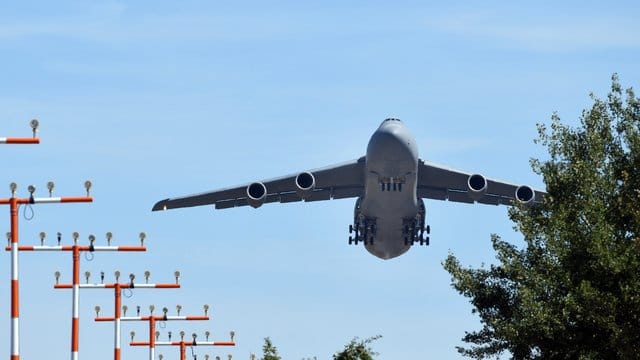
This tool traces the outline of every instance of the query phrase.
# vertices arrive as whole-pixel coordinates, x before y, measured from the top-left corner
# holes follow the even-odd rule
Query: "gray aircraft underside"
[[[213,204],[218,209],[249,205],[256,208],[265,203],[279,202],[314,201],[348,198],[357,198],[355,207],[353,224],[349,226],[349,244],[362,242],[370,253],[382,259],[390,259],[403,254],[414,244],[428,245],[430,228],[425,225],[425,207],[422,198],[468,203],[477,203],[497,205],[512,205],[514,201],[529,205],[541,201],[545,193],[524,185],[517,185],[486,178],[482,175],[463,172],[420,160],[415,140],[401,121],[393,117],[383,121],[370,139],[365,156],[355,160],[314,170],[245,185],[163,200],[154,204],[153,211]]]

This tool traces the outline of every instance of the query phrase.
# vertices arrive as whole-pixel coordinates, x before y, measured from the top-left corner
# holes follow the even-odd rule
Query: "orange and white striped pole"
[[[89,235],[90,246],[78,245],[78,240],[79,234],[75,231],[73,234],[74,246],[28,246],[20,249],[27,251],[31,250],[52,251],[71,251],[73,262],[73,279],[72,284],[56,284],[53,288],[70,288],[73,290],[72,311],[72,324],[71,347],[71,360],[78,360],[79,342],[79,289],[85,287],[90,284],[80,284],[80,252],[109,251],[139,252],[147,250],[143,243],[146,236],[144,233],[140,233],[141,246],[94,246],[95,236]],[[107,233],[107,240],[110,245],[111,233]]]
[[[118,320],[122,321],[147,321],[149,324],[149,360],[155,360],[156,322],[169,321],[198,321],[209,320],[209,316],[207,315],[208,305],[205,305],[205,316],[167,316],[168,308],[163,308],[164,316],[155,316],[151,315],[147,316],[122,317]],[[94,321],[114,321],[115,319],[111,317],[97,317]],[[120,328],[115,331],[118,335],[120,332]],[[150,310],[154,310],[153,309],[150,305]],[[119,356],[118,358],[115,360],[119,360]]]
[[[8,199],[0,199],[0,204],[9,205],[10,209],[10,221],[11,225],[10,240],[10,244],[8,248],[11,252],[11,333],[10,360],[16,360],[20,359],[19,353],[20,345],[19,330],[20,332],[19,319],[19,259],[18,254],[19,250],[18,221],[18,209],[19,205],[46,203],[68,203],[91,202],[94,200],[89,195],[90,182],[86,181],[85,186],[87,189],[87,196],[83,197],[79,197],[35,198],[33,195],[35,191],[35,187],[29,186],[30,198],[16,198],[15,193],[17,188],[17,184],[11,183],[10,188],[12,192],[12,197]]]
[[[180,360],[186,360],[186,347],[191,346],[195,347],[198,346],[234,346],[236,345],[233,339],[230,341],[206,341],[202,342],[196,341],[196,336],[195,332],[192,336],[194,341],[184,342],[184,332],[180,331],[181,341],[173,341],[175,342],[167,341],[168,342],[161,341],[156,341],[154,345],[161,346],[180,346]],[[151,342],[137,342],[131,341],[129,346],[151,346]]]
[[[146,283],[142,284],[137,284],[133,282],[135,277],[133,274],[130,275],[131,283],[89,284],[79,284],[77,285],[79,289],[114,289],[115,297],[115,318],[110,318],[114,323],[115,330],[114,343],[114,360],[120,360],[120,317],[121,291],[124,289],[148,289],[152,288],[156,289],[165,288],[163,289],[172,288],[180,288],[180,284],[167,283],[153,284]],[[56,284],[53,288],[62,289],[75,288],[76,284]],[[119,279],[119,272],[116,272],[116,278]]]
[[[33,138],[23,137],[0,137],[0,144],[39,144],[40,142],[39,138],[36,137],[36,133],[39,126],[39,123],[37,119],[30,120],[30,125],[33,131]]]

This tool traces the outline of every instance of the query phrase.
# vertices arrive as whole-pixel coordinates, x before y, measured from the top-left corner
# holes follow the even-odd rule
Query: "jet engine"
[[[258,208],[263,204],[266,199],[267,194],[267,190],[264,184],[260,182],[254,182],[249,185],[246,190],[247,196],[247,203],[254,208]]]
[[[487,181],[485,177],[479,174],[473,174],[469,176],[467,183],[469,191],[469,195],[471,199],[475,200],[479,200],[483,197],[487,190]]]
[[[535,196],[535,191],[530,187],[525,185],[521,185],[516,189],[515,194],[515,198],[521,203],[525,205],[530,205],[533,203]]]
[[[312,194],[316,184],[315,182],[315,178],[312,173],[308,172],[302,172],[297,175],[295,179],[296,192],[301,198],[305,199]]]

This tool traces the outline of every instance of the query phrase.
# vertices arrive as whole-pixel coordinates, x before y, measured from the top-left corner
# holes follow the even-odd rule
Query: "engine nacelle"
[[[530,187],[525,185],[521,185],[516,189],[515,193],[515,197],[517,201],[523,204],[528,206],[532,204],[533,204],[535,197],[535,191]]]
[[[487,190],[487,181],[485,177],[479,174],[473,174],[469,176],[467,183],[469,192],[470,198],[477,201],[481,199],[485,194]]]
[[[314,175],[309,172],[302,172],[296,176],[295,181],[296,188],[296,192],[303,200],[312,194],[316,184]]]
[[[265,202],[267,194],[267,190],[265,185],[260,182],[255,182],[250,184],[247,188],[246,192],[247,196],[247,203],[254,208],[258,208]]]

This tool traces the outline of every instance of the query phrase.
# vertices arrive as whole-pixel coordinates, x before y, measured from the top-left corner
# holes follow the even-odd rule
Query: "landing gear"
[[[366,245],[370,245],[374,243],[375,238],[377,230],[376,219],[370,218],[365,217],[360,211],[360,199],[358,199],[355,206],[354,213],[354,223],[349,226],[349,233],[354,235],[349,237],[349,244],[352,245],[352,244],[356,245],[360,242],[362,242]]]

